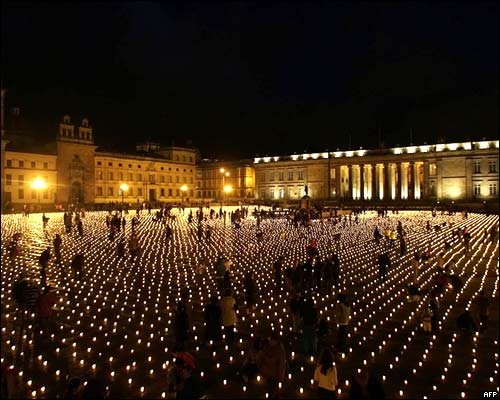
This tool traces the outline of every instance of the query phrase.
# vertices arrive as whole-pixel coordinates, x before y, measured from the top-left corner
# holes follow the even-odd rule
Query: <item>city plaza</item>
[[[194,356],[198,375],[208,398],[264,398],[268,396],[261,380],[245,383],[238,374],[245,351],[256,335],[268,336],[272,329],[280,333],[287,355],[286,377],[280,385],[280,398],[314,398],[312,380],[316,359],[303,354],[300,339],[292,335],[288,293],[284,285],[281,290],[274,290],[272,265],[280,255],[284,256],[284,268],[306,259],[306,246],[315,239],[322,259],[336,252],[342,261],[339,286],[325,294],[310,292],[320,317],[326,317],[332,330],[318,347],[335,346],[336,328],[333,311],[338,293],[347,293],[352,310],[349,326],[348,352],[334,352],[339,384],[336,395],[348,399],[351,376],[367,368],[378,373],[388,398],[479,398],[486,392],[498,392],[498,234],[494,241],[485,233],[498,226],[498,215],[456,213],[421,211],[389,212],[385,219],[372,210],[359,214],[359,220],[346,216],[336,225],[331,219],[313,220],[309,227],[293,227],[286,218],[264,219],[260,224],[264,240],[257,240],[253,205],[249,207],[249,214],[238,229],[222,218],[210,218],[208,208],[204,208],[203,228],[212,227],[211,240],[197,239],[197,222],[188,223],[188,207],[182,212],[174,207],[169,223],[174,234],[168,243],[165,237],[165,226],[153,220],[156,210],[140,212],[137,230],[141,249],[138,259],[132,260],[128,251],[122,260],[117,257],[116,244],[122,234],[128,240],[135,209],[126,214],[126,229],[110,242],[105,211],[87,211],[83,218],[84,234],[81,238],[75,230],[64,234],[63,212],[45,213],[49,220],[44,230],[41,213],[1,215],[2,263],[2,363],[7,363],[18,378],[20,395],[35,398],[63,396],[69,378],[76,376],[88,379],[95,374],[105,381],[110,398],[161,398],[166,396],[166,374],[174,359],[173,316],[182,288],[188,288],[193,317],[187,350]],[[22,271],[36,284],[40,279],[38,256],[52,241],[57,232],[62,235],[62,267],[51,260],[47,272],[48,284],[57,289],[57,317],[49,332],[41,332],[35,315],[27,315],[23,325],[11,292],[13,283]],[[218,294],[213,265],[219,256],[227,256],[232,262],[231,281],[238,308],[235,346],[204,343],[203,308],[212,294]],[[446,264],[455,259],[455,273],[461,277],[464,286],[456,293],[448,286],[440,299],[440,319],[437,331],[432,334],[423,332],[421,315],[429,300],[436,273],[436,257],[443,252]],[[482,288],[491,299],[489,329],[466,338],[457,328],[457,317],[467,308],[471,308]],[[412,279],[411,261],[414,250],[430,250],[430,261],[420,265],[417,281],[423,295],[419,302],[409,302],[406,288]],[[407,253],[401,257],[398,243],[391,247],[386,239],[377,244],[373,237],[374,228],[396,230],[398,220],[403,224],[407,239]],[[242,283],[246,271],[253,271],[258,287],[256,309],[247,311]],[[393,263],[384,282],[378,279],[377,256],[388,249]],[[83,252],[86,258],[82,280],[75,280],[69,264],[76,252]],[[8,244],[16,232],[21,233],[20,254],[11,260],[7,253]],[[473,238],[467,255],[462,240],[452,233],[466,226]],[[206,274],[199,276],[194,269],[205,256],[209,261]],[[426,229],[427,222],[441,229]],[[445,243],[451,243],[451,248],[444,251]],[[228,213],[237,207],[224,207]]]

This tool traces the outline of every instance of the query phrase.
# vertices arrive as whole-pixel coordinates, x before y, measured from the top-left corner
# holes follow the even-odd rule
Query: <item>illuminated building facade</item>
[[[300,200],[307,193],[313,200],[385,202],[398,201],[421,202],[436,200],[498,201],[498,140],[413,146],[374,150],[341,151],[266,157],[229,162],[201,159],[196,149],[185,147],[162,147],[158,144],[147,142],[137,146],[135,152],[123,154],[101,150],[95,145],[92,127],[85,117],[77,127],[66,114],[60,122],[55,142],[44,145],[42,149],[30,145],[18,146],[18,139],[25,139],[24,135],[7,135],[4,123],[4,89],[2,89],[2,176],[2,205],[9,204],[17,209],[26,204],[96,204],[125,202],[131,204],[148,202],[157,203],[195,203],[219,201],[235,202],[266,201],[289,203]],[[31,185],[37,178],[47,184],[43,188]]]
[[[498,199],[498,154],[499,140],[401,147],[382,150],[363,150],[327,152],[276,157],[259,157],[254,159],[257,198],[265,200],[298,199],[304,195],[306,186],[312,199],[381,201],[404,200],[465,200]]]

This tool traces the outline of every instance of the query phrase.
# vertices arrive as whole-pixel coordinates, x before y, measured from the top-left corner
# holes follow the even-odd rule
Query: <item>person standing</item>
[[[85,258],[83,254],[83,253],[80,252],[76,254],[75,255],[72,260],[71,267],[73,271],[75,279],[76,279],[80,280],[82,275]]]
[[[481,290],[478,297],[475,302],[476,314],[478,317],[480,328],[480,333],[484,333],[487,328],[489,315],[489,308],[491,304],[490,299],[485,295],[485,291]]]
[[[234,341],[234,332],[235,326],[237,322],[237,316],[236,312],[237,308],[235,299],[232,295],[230,288],[226,288],[221,303],[222,315],[222,319],[227,342],[230,345],[232,345]]]
[[[185,349],[185,346],[188,339],[189,323],[188,314],[186,310],[184,302],[179,301],[177,305],[176,313],[174,319],[174,330],[176,345],[180,348]]]
[[[39,258],[39,262],[41,269],[40,268],[41,282],[41,286],[42,288],[46,286],[46,269],[50,260],[51,256],[50,247],[47,247],[41,254]]]
[[[317,336],[316,332],[317,320],[317,311],[311,298],[307,298],[302,304],[301,314],[303,326],[303,337],[302,337],[304,353],[309,356],[312,356],[316,355],[317,347]]]
[[[61,234],[56,234],[54,239],[53,242],[54,250],[57,264],[61,263],[61,259],[62,259],[61,255],[62,239],[60,235]]]
[[[273,265],[274,275],[275,290],[277,291],[281,290],[282,280],[282,272],[283,256],[279,256],[277,260]]]
[[[210,302],[206,305],[204,310],[205,332],[205,337],[207,341],[217,341],[221,339],[222,333],[222,311],[217,296],[214,295],[210,297]]]
[[[253,274],[250,270],[246,275],[244,283],[244,286],[246,294],[247,312],[250,312],[250,310],[253,310],[256,302],[256,291],[257,287],[255,281],[253,277]]]
[[[338,384],[337,372],[332,352],[326,347],[321,353],[319,362],[316,367],[314,373],[314,378],[315,384],[318,390],[318,398],[335,399],[336,395],[335,389]]]
[[[351,308],[348,302],[346,294],[339,294],[337,303],[335,307],[335,318],[338,325],[338,336],[337,341],[339,350],[346,353],[347,347],[347,333],[350,315],[351,313]]]
[[[278,390],[278,383],[283,381],[285,376],[286,360],[286,352],[277,332],[273,331],[270,336],[268,345],[264,348],[260,364],[260,371],[267,385],[269,396],[271,398],[277,398]]]

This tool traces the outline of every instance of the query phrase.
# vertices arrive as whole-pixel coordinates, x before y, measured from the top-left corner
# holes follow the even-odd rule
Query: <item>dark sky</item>
[[[498,26],[498,2],[303,2],[202,2],[198,3],[174,2],[16,2],[2,1],[2,79],[8,90],[8,107],[19,106],[41,137],[54,137],[58,120],[65,112],[76,118],[89,117],[98,145],[123,147],[150,138],[169,145],[173,139],[179,146],[190,138],[206,157],[247,157],[340,148],[377,147],[379,128],[386,146],[409,144],[409,130],[413,129],[414,143],[435,142],[440,137],[447,141],[498,137],[498,106],[499,65]]]

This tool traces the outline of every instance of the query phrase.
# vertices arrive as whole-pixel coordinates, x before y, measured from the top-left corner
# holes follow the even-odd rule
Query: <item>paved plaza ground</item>
[[[347,293],[352,306],[348,353],[335,353],[339,380],[338,396],[347,399],[353,374],[366,367],[379,373],[388,398],[482,398],[485,391],[498,391],[498,237],[493,241],[483,237],[484,230],[498,225],[498,215],[469,214],[466,219],[462,214],[432,216],[430,212],[407,211],[381,218],[373,211],[360,215],[358,223],[353,220],[335,224],[330,221],[313,221],[310,227],[293,228],[285,219],[266,219],[260,224],[265,238],[259,242],[256,237],[256,220],[250,215],[238,229],[220,219],[207,219],[203,224],[213,227],[211,241],[198,240],[195,221],[188,225],[187,210],[171,221],[173,236],[169,244],[165,239],[165,227],[143,210],[137,230],[142,251],[138,260],[118,259],[115,242],[109,241],[105,212],[87,212],[83,219],[84,233],[82,239],[75,230],[69,234],[64,233],[63,213],[50,213],[47,229],[43,230],[41,214],[1,216],[1,294],[2,362],[13,367],[21,383],[16,389],[20,396],[43,398],[62,396],[69,378],[77,375],[86,379],[95,373],[105,380],[111,398],[162,398],[166,390],[166,370],[173,360],[173,315],[182,287],[188,288],[193,309],[192,331],[188,349],[195,358],[199,375],[208,398],[266,398],[266,389],[262,382],[244,383],[237,372],[253,335],[268,335],[273,328],[281,333],[287,353],[287,373],[280,392],[281,398],[314,398],[316,393],[311,384],[316,361],[303,355],[300,338],[292,336],[288,291],[274,289],[272,263],[283,254],[285,267],[298,261],[305,261],[307,244],[315,238],[322,258],[338,252],[341,262],[340,286],[327,294],[312,293],[319,315],[330,320],[331,333],[319,343],[319,348],[335,345],[334,306],[338,292]],[[39,280],[38,256],[58,232],[63,238],[63,266],[51,260],[47,273],[48,282],[58,289],[57,319],[50,331],[40,334],[36,317],[30,315],[23,328],[11,291],[14,281],[22,270],[33,280]],[[213,264],[221,254],[232,260],[231,278],[238,307],[236,346],[227,349],[223,343],[212,346],[203,342],[203,308],[211,294],[217,293]],[[440,324],[434,335],[423,332],[420,315],[430,299],[429,291],[434,285],[436,258],[444,249],[445,240],[453,245],[445,254],[445,261],[456,260],[456,271],[465,285],[457,294],[449,287],[440,300]],[[456,321],[459,314],[473,303],[482,288],[491,299],[490,320],[487,332],[467,337],[458,332]],[[407,233],[408,254],[401,256],[397,242],[390,250],[392,264],[385,282],[379,281],[376,258],[388,243],[377,244],[373,238],[374,227],[395,229],[400,220]],[[419,303],[409,303],[406,288],[412,278],[411,260],[415,249],[431,251],[430,261],[419,269],[418,282],[424,296]],[[243,284],[244,272],[253,270],[258,284],[258,302],[254,312],[247,312]],[[82,281],[75,281],[69,264],[78,250],[87,254]],[[21,254],[12,261],[7,254],[8,244],[16,232],[22,232]],[[466,226],[472,235],[470,251],[466,254],[462,240],[452,240],[452,231]],[[204,256],[211,263],[205,276],[197,276],[193,271]],[[130,237],[131,223],[135,211],[126,216],[126,237]],[[442,227],[440,232],[426,230],[427,220]]]

